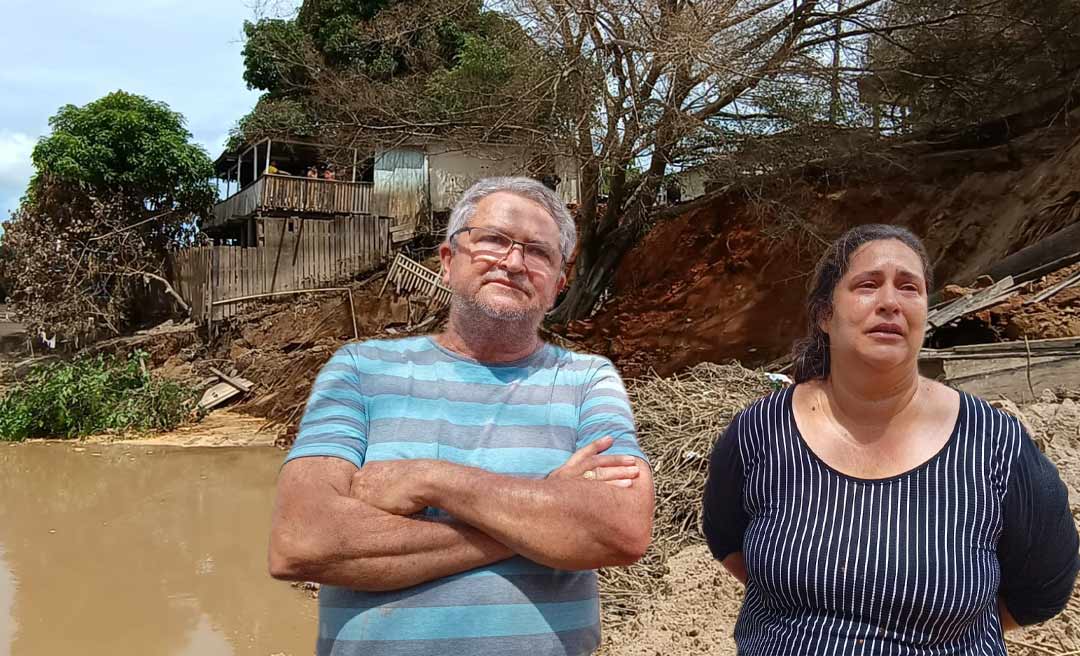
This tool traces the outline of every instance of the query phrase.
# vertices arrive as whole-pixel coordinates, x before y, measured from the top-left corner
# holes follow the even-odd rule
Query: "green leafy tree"
[[[33,331],[60,336],[61,340],[78,345],[107,334],[120,334],[166,291],[180,309],[187,307],[167,282],[167,253],[192,240],[198,218],[207,214],[216,198],[216,189],[210,182],[213,166],[203,149],[192,142],[181,115],[159,102],[119,91],[81,107],[66,105],[50,120],[53,133],[39,141],[31,156],[36,169],[23,202],[5,227],[3,245],[11,255],[4,261],[14,307]]]
[[[484,9],[481,0],[305,0],[294,20],[265,19],[246,26],[245,77],[250,86],[267,91],[254,110],[237,125],[235,143],[280,135],[282,130],[327,141],[371,146],[397,142],[404,137],[438,136],[463,143],[502,140],[521,142],[551,135],[551,117],[558,104],[550,79],[558,78],[553,63],[513,18]]]
[[[244,62],[244,79],[250,89],[261,89],[270,92],[271,98],[302,93],[303,87],[311,81],[304,60],[304,55],[307,51],[308,38],[295,20],[264,19],[257,22],[244,21],[245,45],[242,52]]]
[[[50,120],[51,134],[39,141],[31,154],[36,173],[30,184],[30,200],[46,178],[61,184],[76,186],[89,193],[98,195],[122,192],[127,197],[152,212],[172,211],[177,214],[204,213],[216,199],[216,191],[210,181],[213,173],[211,161],[204,150],[191,142],[192,135],[187,131],[183,117],[163,103],[118,90],[82,107],[66,104]]]

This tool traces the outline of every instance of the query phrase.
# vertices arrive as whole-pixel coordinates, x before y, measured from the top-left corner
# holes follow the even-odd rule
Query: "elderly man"
[[[566,280],[563,271],[576,239],[573,221],[559,197],[539,182],[521,177],[482,180],[467,191],[452,213],[446,241],[440,248],[444,282],[454,291],[446,332],[417,338],[347,344],[326,364],[314,384],[296,443],[280,473],[269,553],[270,572],[275,578],[322,582],[317,650],[320,655],[577,655],[593,653],[600,639],[596,567],[633,564],[648,548],[654,497],[650,471],[638,446],[630,408],[618,373],[606,359],[571,352],[543,342],[536,331]]]

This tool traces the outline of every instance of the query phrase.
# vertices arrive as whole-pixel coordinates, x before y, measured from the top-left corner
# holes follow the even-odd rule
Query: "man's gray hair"
[[[533,201],[542,206],[554,220],[558,228],[560,237],[559,247],[564,267],[572,255],[576,242],[576,228],[574,220],[560,196],[555,192],[537,180],[525,177],[494,177],[479,180],[466,190],[451,212],[447,232],[447,242],[456,231],[466,226],[475,213],[477,204],[486,197],[499,192],[511,193]]]

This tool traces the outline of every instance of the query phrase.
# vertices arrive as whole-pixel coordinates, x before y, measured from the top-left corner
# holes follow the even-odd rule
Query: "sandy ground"
[[[736,652],[732,637],[742,598],[742,587],[713,559],[704,545],[695,545],[685,549],[670,559],[665,588],[672,591],[669,595],[649,601],[627,631],[607,635],[600,656],[649,656],[686,655],[734,656]],[[1025,406],[1022,411],[1025,422],[1046,453],[1056,464],[1069,489],[1074,518],[1080,515],[1080,403],[1068,398],[1060,400],[1049,397],[1045,401]],[[1066,611],[1048,623],[1008,634],[1009,652],[1015,656],[1060,656],[1080,654],[1080,589],[1076,589]]]
[[[273,446],[278,435],[278,431],[274,429],[263,430],[266,420],[226,409],[213,412],[204,418],[201,422],[184,426],[170,432],[143,436],[119,436],[111,435],[93,436],[82,441],[93,444],[111,443],[120,441],[131,444],[151,446],[219,447]]]
[[[628,630],[612,635],[605,635],[605,645],[598,656],[645,656],[693,654],[708,654],[712,656],[735,656],[736,652],[732,636],[742,599],[742,586],[714,560],[705,545],[694,545],[683,550],[668,561],[669,572],[665,578],[672,591],[670,595],[650,601]]]

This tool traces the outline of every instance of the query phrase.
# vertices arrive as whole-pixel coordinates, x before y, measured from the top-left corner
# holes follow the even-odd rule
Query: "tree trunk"
[[[623,257],[636,243],[641,235],[653,208],[674,149],[680,136],[676,127],[679,108],[692,87],[688,67],[680,66],[677,70],[674,83],[667,99],[667,105],[658,123],[653,153],[643,179],[624,204],[626,173],[631,161],[621,161],[614,171],[611,197],[603,219],[597,217],[598,225],[593,224],[585,231],[575,268],[574,280],[562,301],[548,317],[555,324],[586,318],[610,284]]]
[[[547,318],[553,323],[561,324],[574,320],[587,318],[604,291],[611,283],[623,257],[635,244],[635,231],[629,230],[624,226],[617,229],[610,235],[593,239],[591,244],[583,244],[575,268],[575,276],[570,288],[560,304]]]

